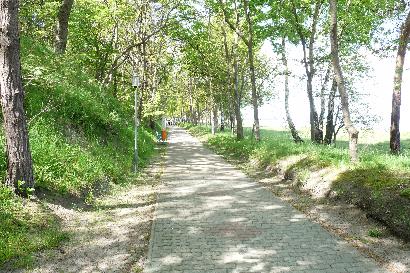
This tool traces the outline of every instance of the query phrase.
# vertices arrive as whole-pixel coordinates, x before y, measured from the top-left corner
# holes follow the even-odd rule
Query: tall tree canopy
[[[118,101],[131,109],[134,104],[129,82],[132,74],[137,73],[141,80],[137,113],[140,118],[154,128],[156,119],[167,115],[197,124],[202,123],[211,124],[213,133],[228,126],[238,139],[244,139],[242,109],[251,105],[253,116],[253,136],[258,142],[261,138],[259,108],[279,90],[278,77],[284,80],[286,119],[296,142],[302,142],[290,115],[289,105],[293,96],[289,86],[296,72],[289,62],[297,61],[302,64],[309,112],[310,134],[311,141],[318,144],[334,142],[340,129],[346,127],[351,138],[356,135],[354,123],[367,123],[372,119],[357,114],[363,102],[355,85],[368,66],[362,53],[372,51],[384,32],[381,24],[403,17],[408,10],[407,2],[391,0],[370,1],[348,0],[331,1],[317,0],[264,1],[232,0],[213,0],[199,1],[177,0],[37,0],[20,2],[14,1],[2,1],[2,81],[1,96],[9,166],[7,184],[15,184],[22,180],[30,188],[34,182],[27,127],[23,105],[24,92],[20,74],[19,37],[53,47],[60,59],[81,66],[86,73],[92,74],[103,92],[110,92]],[[409,31],[407,18],[402,24],[398,51],[391,123],[391,151],[397,153],[400,149],[399,134],[400,93],[404,60]],[[274,60],[268,60],[261,50],[268,41],[272,44]],[[32,74],[41,73],[41,68],[37,66]],[[352,154],[352,160],[359,158]]]

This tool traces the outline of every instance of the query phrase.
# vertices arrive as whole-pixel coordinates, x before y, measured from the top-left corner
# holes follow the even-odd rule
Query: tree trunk
[[[232,108],[235,108],[236,101],[234,93],[234,88],[232,82],[232,73],[231,71],[232,67],[232,62],[228,47],[227,36],[224,25],[223,27],[222,25],[222,30],[223,38],[226,63],[227,63],[227,77],[228,75],[227,84],[227,91],[229,95],[230,93],[229,99],[230,103],[229,108],[230,123],[232,132],[233,134],[233,126],[232,109],[231,105],[235,106]],[[223,113],[221,110],[221,131],[224,131],[224,128]],[[232,55],[234,54],[233,52]],[[221,109],[222,111],[222,106]]]
[[[223,107],[221,105],[221,112],[220,127],[220,131],[223,132],[225,131],[225,120],[224,116]]]
[[[216,100],[213,94],[213,90],[212,81],[210,77],[209,79],[209,94],[214,97],[212,97],[211,106],[211,131],[212,135],[215,135],[217,131],[218,125],[218,112]]]
[[[249,38],[247,42],[248,53],[249,61],[249,67],[251,80],[252,94],[252,101],[254,113],[254,135],[256,141],[260,141],[260,129],[258,113],[258,97],[256,83],[255,69],[254,65],[253,38],[253,22],[252,22],[248,0],[243,0],[246,18],[248,25]]]
[[[0,31],[1,35],[0,44],[0,92],[5,134],[7,159],[7,167],[6,184],[15,188],[16,192],[24,195],[27,193],[25,189],[34,187],[33,167],[31,154],[29,144],[28,128],[23,104],[24,102],[24,91],[21,78],[20,57],[20,51],[18,18],[19,0],[9,0],[0,2]]]
[[[289,74],[288,63],[286,55],[286,45],[284,37],[282,40],[282,59],[285,69],[285,106],[286,116],[287,122],[289,127],[294,141],[297,143],[303,142],[296,129],[290,114],[289,107]]]
[[[390,130],[390,148],[392,153],[397,154],[400,152],[400,118],[401,96],[401,92],[403,72],[404,63],[407,49],[408,42],[410,34],[410,11],[407,17],[401,28],[401,32],[400,37],[398,50],[396,59],[396,63],[392,101],[391,125]]]
[[[334,101],[337,89],[337,83],[335,79],[334,78],[332,85],[331,91],[329,95],[328,102],[328,110],[326,122],[326,132],[324,140],[325,145],[330,145],[332,142],[333,135],[335,130],[334,123]]]
[[[310,115],[311,135],[311,140],[316,143],[322,143],[323,136],[323,132],[320,128],[318,113],[317,113],[314,101],[313,92],[313,83],[312,85],[313,80],[313,76],[309,73],[307,79],[307,90],[310,109]]]
[[[189,81],[188,85],[189,99],[189,123],[193,123],[194,122],[194,118],[193,101],[193,87],[192,78],[190,78]]]
[[[234,99],[234,110],[236,122],[236,137],[238,141],[244,138],[243,127],[241,113],[241,102],[242,98],[241,93],[239,82],[239,73],[237,56],[238,42],[239,35],[243,41],[248,45],[248,42],[244,36],[240,33],[238,29],[240,20],[240,16],[237,10],[237,4],[234,0],[235,9],[236,25],[230,22],[228,17],[228,13],[224,7],[223,0],[219,0],[222,7],[225,21],[234,32],[234,41],[233,45],[232,54],[234,70],[233,75],[234,87],[234,91],[233,95]]]
[[[342,110],[344,123],[348,132],[349,136],[349,150],[350,158],[352,162],[357,162],[359,158],[358,157],[358,136],[359,132],[354,126],[351,120],[349,108],[349,101],[348,94],[346,89],[343,75],[342,70],[340,64],[338,42],[337,12],[337,0],[329,0],[330,4],[330,8],[331,28],[330,38],[331,46],[331,54],[335,77],[340,95],[341,99]]]
[[[319,125],[321,130],[323,133],[324,119],[326,109],[325,104],[326,103],[325,96],[325,92],[330,76],[330,71],[331,67],[329,66],[326,72],[324,80],[322,84],[320,95],[320,106]]]
[[[235,133],[235,118],[233,114],[230,114],[230,130],[232,135],[236,134]]]
[[[212,130],[211,130],[213,135],[215,135],[217,131],[218,125],[218,114],[217,105],[214,103],[212,107]]]
[[[198,101],[196,103],[196,125],[200,124],[201,122],[201,121],[202,116],[201,118],[202,111],[201,113],[201,108]]]
[[[319,117],[316,109],[313,94],[313,78],[315,73],[314,60],[314,47],[316,31],[316,28],[319,17],[321,6],[321,2],[317,2],[315,7],[315,11],[313,17],[312,27],[311,35],[309,39],[309,49],[308,47],[309,60],[307,65],[309,66],[309,73],[307,73],[307,89],[311,112],[310,111],[311,127],[311,136],[312,140],[316,143],[322,143],[323,139],[323,132],[320,125],[319,121]]]
[[[317,29],[317,25],[319,18],[322,2],[318,0],[315,5],[315,8],[312,20],[311,33],[309,39],[309,44],[307,44],[307,39],[304,32],[304,29],[301,25],[294,0],[292,0],[293,11],[294,19],[294,24],[302,45],[303,51],[303,62],[305,67],[305,71],[307,78],[307,91],[309,103],[310,113],[311,141],[317,143],[322,143],[323,137],[323,132],[320,127],[318,114],[316,110],[315,105],[313,93],[313,79],[315,74],[314,59],[314,46],[316,33]]]
[[[239,73],[238,62],[236,54],[238,40],[238,36],[235,32],[234,37],[234,52],[233,56],[234,68],[234,101],[235,99],[234,107],[236,122],[236,136],[237,140],[242,140],[244,137],[243,126],[242,122],[241,109],[241,99],[239,87]]]
[[[55,49],[56,53],[60,54],[64,54],[66,50],[68,35],[68,23],[74,0],[62,0],[62,1],[61,5],[59,9],[56,28],[55,45]]]

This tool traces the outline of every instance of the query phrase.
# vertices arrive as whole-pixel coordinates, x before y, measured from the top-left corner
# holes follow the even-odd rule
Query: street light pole
[[[138,75],[134,73],[132,79],[132,85],[134,89],[134,105],[135,109],[134,124],[134,160],[133,169],[134,173],[137,173],[138,169],[138,124],[139,126],[138,117],[138,93],[139,79]]]

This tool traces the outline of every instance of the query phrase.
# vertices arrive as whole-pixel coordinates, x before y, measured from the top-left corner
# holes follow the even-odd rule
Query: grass
[[[135,178],[132,173],[133,145],[133,111],[130,105],[122,102],[114,97],[109,89],[103,88],[76,62],[76,56],[56,56],[51,48],[22,36],[22,67],[26,96],[25,107],[29,123],[30,142],[35,169],[36,191],[56,193],[62,197],[73,196],[89,200],[97,189],[112,184],[123,185],[131,182]],[[20,199],[13,194],[10,189],[0,186],[0,266],[11,263],[15,267],[30,267],[32,253],[43,249],[55,247],[68,237],[60,230],[57,219],[39,203]],[[139,131],[139,149],[140,165],[144,166],[154,152],[155,137],[153,133],[142,125]],[[6,166],[4,133],[0,130],[0,179],[4,178],[7,170]]]
[[[208,127],[185,124],[184,126],[189,129],[192,134],[202,136],[212,149],[228,158],[248,162],[260,169],[272,166],[289,157],[300,155],[301,159],[289,166],[287,172],[295,173],[297,178],[303,180],[311,173],[326,167],[345,170],[332,183],[333,190],[337,192],[339,198],[363,208],[370,215],[383,222],[395,233],[401,237],[410,240],[410,135],[402,140],[403,151],[400,156],[390,155],[388,142],[382,139],[376,143],[364,143],[360,145],[360,163],[353,165],[349,164],[348,145],[347,141],[338,141],[335,146],[328,146],[313,144],[308,140],[301,144],[297,144],[293,142],[289,133],[284,131],[265,130],[261,131],[262,142],[257,143],[250,137],[251,133],[249,129],[245,130],[246,139],[239,141],[227,131],[212,136]]]
[[[125,183],[132,167],[133,149],[133,112],[129,104],[122,103],[112,95],[112,91],[103,88],[76,63],[76,56],[67,55],[63,57],[55,55],[51,48],[41,45],[33,46],[30,40],[23,39],[22,46],[22,57],[23,70],[26,80],[26,107],[28,118],[30,122],[30,140],[36,171],[37,187],[68,194],[80,195],[84,192],[88,192],[95,184],[102,180],[109,180],[114,183]],[[140,127],[139,154],[142,166],[153,152],[154,135],[146,128]],[[2,164],[0,170],[4,170],[6,165]]]
[[[368,232],[368,236],[376,238],[379,238],[383,236],[383,232],[381,230],[374,228],[376,229],[370,229]]]
[[[32,262],[32,252],[54,247],[58,246],[61,241],[67,239],[67,234],[61,231],[59,225],[58,220],[52,215],[39,203],[23,206],[23,202],[8,188],[0,185],[0,266],[13,258],[19,257],[13,261],[13,267],[28,267]]]

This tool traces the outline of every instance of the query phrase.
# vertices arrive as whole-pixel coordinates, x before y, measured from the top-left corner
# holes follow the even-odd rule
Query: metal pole
[[[134,97],[135,101],[135,112],[134,137],[134,173],[137,173],[138,169],[138,87],[135,87]]]

